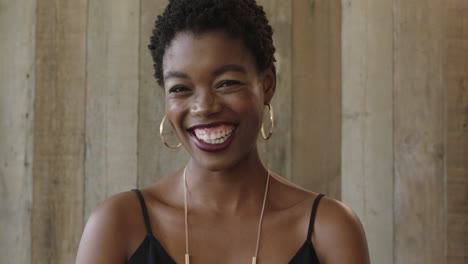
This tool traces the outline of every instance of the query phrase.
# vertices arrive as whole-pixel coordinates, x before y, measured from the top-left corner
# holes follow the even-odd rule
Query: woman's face
[[[254,57],[239,39],[231,38],[221,31],[211,31],[198,35],[188,32],[178,33],[166,50],[163,59],[165,97],[167,118],[174,132],[197,164],[210,170],[218,170],[229,168],[257,154],[256,149],[256,141],[261,125],[265,104],[269,103],[273,95],[275,86],[275,75],[273,67],[262,73],[257,71]]]

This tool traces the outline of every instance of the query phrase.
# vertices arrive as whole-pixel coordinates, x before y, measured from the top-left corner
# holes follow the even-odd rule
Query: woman
[[[349,208],[335,200],[303,189],[286,181],[263,166],[258,154],[256,141],[262,127],[263,111],[269,108],[276,86],[272,30],[262,9],[252,0],[173,0],[158,18],[149,47],[155,63],[155,75],[159,84],[165,89],[166,114],[161,125],[168,124],[191,157],[186,166],[149,187],[115,195],[98,207],[88,221],[81,241],[76,263],[142,263],[233,263],[295,263],[358,264],[369,263],[365,235],[359,220]]]

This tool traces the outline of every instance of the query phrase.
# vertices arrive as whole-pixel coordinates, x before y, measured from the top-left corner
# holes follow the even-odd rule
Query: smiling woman
[[[108,199],[95,210],[89,219],[82,237],[76,263],[250,263],[326,263],[330,264],[345,263],[356,264],[369,263],[366,240],[360,221],[348,207],[337,201],[314,192],[307,191],[287,181],[264,166],[259,156],[256,142],[261,130],[264,111],[270,104],[276,90],[276,75],[272,29],[262,8],[252,0],[172,0],[158,19],[149,46],[155,65],[155,76],[165,93],[165,120],[191,157],[186,166],[145,188],[118,194]]]
[[[234,39],[222,31],[214,30],[196,35],[191,32],[182,32],[177,34],[166,51],[163,59],[164,79],[164,86],[166,93],[166,114],[170,124],[177,136],[190,154],[196,166],[201,165],[210,170],[219,170],[228,169],[243,161],[258,160],[258,155],[255,143],[260,129],[264,106],[270,103],[275,87],[275,75],[273,66],[261,73],[257,71],[254,57],[240,39]],[[218,134],[229,135],[220,142],[221,138]]]

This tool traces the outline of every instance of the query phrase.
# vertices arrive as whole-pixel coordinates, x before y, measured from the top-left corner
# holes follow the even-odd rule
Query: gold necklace
[[[188,234],[188,220],[187,197],[187,189],[186,172],[186,168],[185,166],[183,175],[184,185],[184,206],[185,228],[185,241],[186,247],[185,260],[185,264],[190,264]],[[268,172],[266,184],[264,193],[264,197],[258,226],[257,239],[255,253],[252,259],[252,264],[256,264],[256,262],[259,246],[261,230],[262,223],[264,212],[266,201],[269,183],[270,175],[269,169]]]

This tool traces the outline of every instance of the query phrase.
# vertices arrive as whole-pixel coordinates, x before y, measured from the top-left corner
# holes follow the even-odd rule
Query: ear
[[[262,84],[264,95],[264,104],[266,105],[270,103],[272,99],[276,89],[276,69],[274,65],[273,64],[263,72]]]

